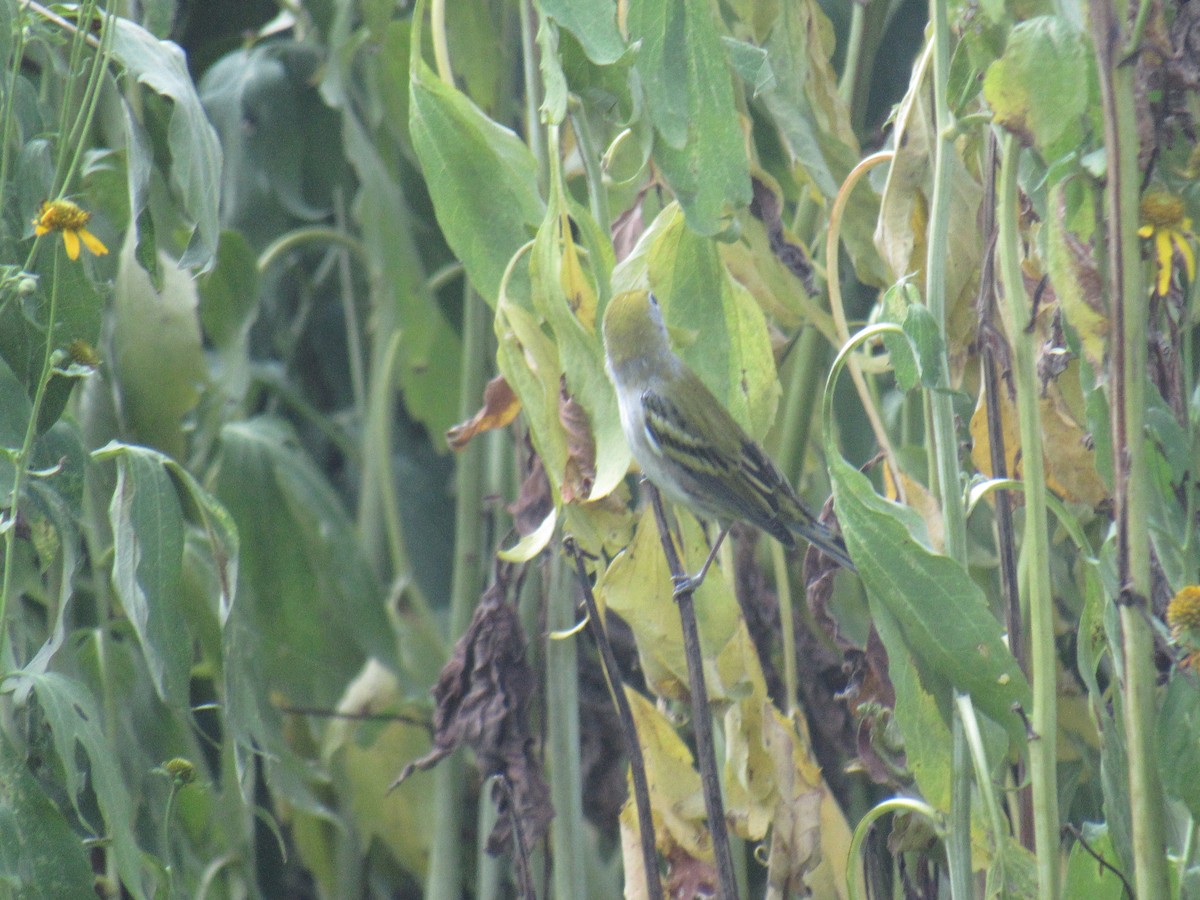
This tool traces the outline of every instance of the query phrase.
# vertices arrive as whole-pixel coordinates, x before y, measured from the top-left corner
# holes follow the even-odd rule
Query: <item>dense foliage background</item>
[[[725,876],[743,897],[1199,897],[1200,726],[1194,234],[1200,167],[1194,120],[1200,60],[1193,3],[742,0],[434,0],[411,7],[388,0],[0,0],[0,895],[19,897],[656,897],[704,897]],[[676,606],[653,514],[634,476],[605,369],[598,322],[614,293],[653,289],[680,353],[811,501],[838,522],[859,573],[841,572],[740,529],[695,597],[710,704],[693,704]],[[721,873],[693,755],[696,717],[712,718],[733,867]],[[642,749],[654,835],[648,863],[627,787],[627,739]],[[620,672],[600,667],[597,615],[581,630],[583,589],[596,593]],[[692,569],[706,554],[704,530],[679,509],[677,538]],[[623,733],[612,700],[619,677],[637,732]]]

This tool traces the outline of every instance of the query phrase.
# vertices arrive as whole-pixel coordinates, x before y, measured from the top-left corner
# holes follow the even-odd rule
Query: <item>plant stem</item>
[[[946,345],[946,250],[949,234],[952,119],[947,98],[950,51],[947,0],[930,0],[933,51],[932,62],[936,134],[932,195],[926,264],[926,302]],[[965,520],[954,413],[948,383],[949,362],[943,352],[940,385],[928,394],[936,468],[947,555],[966,567],[967,555]],[[957,704],[952,713],[953,760],[951,818],[947,841],[952,896],[958,900],[971,897],[971,777],[962,712]]]
[[[1017,211],[1019,204],[1017,176],[1020,149],[1012,134],[1005,135],[1002,146],[1000,182],[997,198],[997,254],[1004,297],[1005,324],[1013,354],[1012,370],[1016,385],[1025,500],[1025,539],[1022,551],[1022,567],[1027,574],[1030,672],[1033,694],[1032,727],[1036,736],[1029,742],[1029,767],[1034,815],[1034,840],[1040,898],[1059,897],[1059,817],[1056,777],[1057,708],[1057,662],[1053,627],[1054,613],[1049,574],[1049,550],[1046,489],[1036,360],[1031,336],[1024,331],[1031,314],[1020,267]]]
[[[546,686],[554,686],[546,691],[547,717],[546,755],[549,764],[550,790],[555,813],[551,825],[554,897],[588,897],[584,867],[586,853],[583,832],[577,645],[573,635],[548,639],[546,649]],[[571,631],[575,623],[576,587],[563,564],[562,554],[550,555],[547,615],[547,628],[550,633]]]
[[[481,546],[481,526],[483,459],[484,445],[482,441],[472,441],[459,453],[456,470],[455,546],[449,629],[451,642],[465,632],[484,583],[484,554]],[[443,760],[435,770],[434,809],[438,810],[434,823],[425,896],[431,900],[459,900],[463,876],[461,834],[465,787],[463,758],[460,751]],[[465,420],[477,406],[488,377],[487,336],[491,324],[488,306],[468,287],[465,296],[461,394],[459,402],[460,420]]]
[[[15,564],[17,525],[21,500],[46,390],[53,371],[55,343],[55,324],[58,308],[58,266],[63,250],[56,246],[55,251],[46,328],[46,337],[42,365],[21,448],[17,456],[13,459],[14,473],[6,520],[3,521],[5,546],[4,553],[3,580],[0,584],[0,660],[7,656],[7,634],[6,615],[12,584],[12,574]]]
[[[678,593],[676,600],[679,609],[689,681],[698,766],[720,888],[720,900],[738,900],[739,895],[721,794],[710,711],[703,669],[703,657],[696,618],[692,590]],[[647,483],[664,552],[673,578],[687,577],[668,526],[662,499],[657,489]]]
[[[567,549],[574,558],[577,577],[583,593],[591,628],[599,650],[604,674],[617,711],[629,764],[639,828],[639,835],[646,880],[645,895],[650,900],[663,900],[662,884],[658,874],[656,843],[645,763],[631,707],[621,677],[621,673],[585,568],[583,556],[577,544],[571,541]]]
[[[1123,637],[1124,671],[1122,712],[1125,728],[1136,893],[1141,898],[1169,897],[1163,803],[1152,744],[1157,711],[1153,637],[1147,619],[1150,591],[1150,570],[1147,496],[1151,488],[1145,462],[1145,408],[1148,305],[1137,234],[1140,178],[1137,161],[1139,144],[1134,95],[1135,68],[1116,56],[1127,11],[1125,3],[1115,10],[1112,0],[1095,0],[1089,7],[1103,105],[1105,146],[1107,151],[1106,218],[1108,224],[1109,306],[1112,312],[1110,379],[1117,551],[1118,604]]]

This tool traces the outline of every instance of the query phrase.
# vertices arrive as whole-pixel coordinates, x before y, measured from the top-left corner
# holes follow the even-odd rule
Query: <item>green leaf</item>
[[[721,41],[729,56],[730,63],[734,70],[752,91],[751,98],[757,98],[760,94],[774,89],[777,83],[775,76],[770,64],[768,52],[763,48],[723,35]]]
[[[353,525],[324,476],[298,446],[294,434],[280,421],[261,418],[226,425],[221,434],[221,448],[214,488],[216,494],[235,520],[240,535],[241,561],[237,603],[254,634],[270,638],[261,645],[261,664],[269,686],[298,703],[331,704],[366,656],[374,656],[389,664],[395,656],[392,630],[384,611],[384,594],[364,556]]]
[[[141,856],[133,834],[134,817],[130,791],[122,779],[116,755],[103,736],[101,717],[92,696],[83,684],[57,672],[36,673],[20,672],[12,675],[17,691],[33,690],[51,732],[64,776],[65,786],[78,814],[86,821],[78,803],[86,783],[89,779],[107,829],[105,835],[111,842],[118,873],[125,887],[136,898],[147,897],[142,882]],[[82,749],[89,763],[86,770],[79,768],[76,749]]]
[[[3,357],[0,355],[0,447],[17,450],[22,446],[28,422],[32,413],[32,405],[28,394]]]
[[[606,65],[614,62],[624,53],[626,48],[616,24],[617,6],[612,0],[541,0],[539,5],[543,13],[557,21],[560,26],[572,32],[579,41],[589,59],[599,65]]]
[[[595,453],[594,481],[588,496],[576,499],[598,499],[606,496],[622,482],[629,469],[630,453],[621,426],[615,391],[606,374],[604,352],[596,316],[596,273],[584,270],[581,250],[578,245],[561,237],[565,200],[555,188],[545,222],[539,230],[530,259],[530,279],[535,306],[553,332],[568,391],[586,411]],[[540,372],[542,378],[554,377],[554,384],[544,383],[538,394],[544,401],[543,391],[557,395],[557,379],[552,372]],[[531,420],[531,424],[548,424],[562,433],[564,426],[558,417],[556,403],[556,415],[549,422],[541,416]],[[564,479],[564,472],[548,471],[557,488]],[[586,294],[586,298],[567,295],[567,285]],[[585,210],[573,210],[576,219],[591,218]],[[579,316],[590,310],[591,321],[585,324]],[[554,439],[546,437],[541,442],[550,444]],[[569,445],[573,442],[571,436],[563,436]]]
[[[254,244],[264,244],[294,220],[315,221],[330,215],[330,184],[337,182],[346,160],[337,150],[340,138],[336,113],[323,103],[311,83],[324,59],[314,46],[288,41],[272,41],[225,55],[206,72],[199,85],[200,98],[219,135],[224,154],[221,185],[222,223],[243,230]]]
[[[256,255],[243,235],[236,231],[226,230],[221,233],[215,266],[197,280],[199,295],[199,314],[205,335],[221,350],[244,342],[256,312],[259,283]]]
[[[129,234],[122,252],[120,267],[116,280],[112,345],[121,407],[134,437],[178,459],[186,454],[187,444],[183,429],[183,417],[195,406],[207,373],[197,311],[198,300],[195,283],[189,275],[164,256],[162,260],[163,289],[156,292],[147,273],[135,262],[133,236]]]
[[[1017,24],[1010,33],[1003,55],[987,69],[984,80],[984,96],[993,111],[997,123],[1016,135],[1025,145],[1035,147],[1048,164],[1077,148],[1083,137],[1082,118],[1088,106],[1088,68],[1087,49],[1082,36],[1061,16],[1041,16]]]
[[[361,228],[362,239],[372,272],[373,308],[377,317],[373,326],[385,335],[398,328],[401,332],[400,357],[396,368],[407,411],[425,426],[440,448],[445,449],[444,432],[459,419],[457,386],[461,375],[461,340],[426,283],[416,239],[419,229],[396,177],[359,123],[348,113],[344,125],[347,155],[354,162],[361,186],[354,204],[353,213]]]
[[[499,293],[501,280],[510,260],[545,216],[545,206],[538,193],[536,164],[529,150],[514,133],[490,119],[456,89],[437,78],[424,62],[417,59],[410,79],[410,132],[444,236],[480,294],[494,307]]]
[[[113,583],[140,641],[158,696],[168,705],[177,709],[187,703],[192,643],[181,608],[181,574],[184,537],[182,513],[174,485],[158,460],[132,446],[117,458],[118,475],[108,514],[113,531]]]
[[[221,150],[216,134],[200,103],[182,51],[175,43],[160,40],[130,20],[117,17],[112,44],[113,55],[129,74],[156,93],[171,101],[172,107],[167,126],[168,144],[171,154],[170,179],[193,229],[190,243],[179,264],[184,267],[199,266],[207,269],[214,261],[218,240],[218,192],[214,187],[220,183]]]
[[[821,194],[828,198],[834,197],[842,180],[856,160],[858,149],[845,105],[836,94],[836,79],[829,61],[833,46],[833,35],[828,20],[817,4],[808,0],[792,0],[781,4],[781,11],[765,43],[775,84],[761,96],[763,104],[774,120],[793,159],[800,164]]]
[[[1072,845],[1065,874],[1063,896],[1085,898],[1089,900],[1123,900],[1127,895],[1123,882],[1108,866],[1120,869],[1121,863],[1113,849],[1112,838],[1106,823],[1085,822],[1082,829],[1082,838],[1092,852],[1084,849],[1083,843],[1077,841]],[[1101,865],[1093,853],[1105,861],[1109,866]]]
[[[677,208],[667,207],[655,224],[647,262],[650,285],[658,298],[666,322],[676,335],[675,349],[751,435],[761,439],[772,423],[781,392],[764,315],[748,290],[730,279],[713,242],[687,228]]]
[[[969,693],[975,705],[1005,729],[1014,743],[1024,745],[1025,727],[1012,708],[1015,702],[1029,710],[1032,699],[1028,683],[1002,638],[1002,627],[989,610],[983,592],[959,563],[931,552],[914,538],[900,516],[902,508],[878,496],[865,476],[853,468],[838,454],[831,455],[830,468],[836,508],[848,548],[858,568],[872,604],[885,605],[896,620],[903,644],[887,649],[893,659],[908,651],[931,673],[957,689]]]
[[[55,900],[68,897],[93,896],[93,874],[79,840],[63,816],[30,773],[21,754],[0,729],[0,893],[24,900]]]
[[[642,42],[636,68],[642,78],[650,116],[663,139],[655,148],[655,156],[691,227],[701,234],[712,235],[728,229],[735,209],[749,204],[752,195],[740,117],[734,103],[731,76],[712,11],[707,5],[658,0],[631,5],[628,20],[630,40]]]
[[[905,392],[915,388],[919,380],[919,369],[912,345],[906,334],[890,331],[883,333],[883,342],[888,351],[894,376],[898,387]],[[905,321],[910,307],[919,301],[919,292],[911,282],[905,281],[888,288],[883,297],[883,317],[886,321],[899,325]]]
[[[1169,796],[1179,800],[1186,806],[1193,818],[1200,819],[1200,782],[1194,776],[1200,769],[1200,691],[1191,675],[1176,673],[1172,678],[1158,716],[1155,745],[1164,789]]]
[[[925,305],[917,303],[908,307],[902,326],[917,354],[922,384],[929,388],[935,388],[943,384],[943,370],[942,361],[946,358],[945,347],[937,321]]]

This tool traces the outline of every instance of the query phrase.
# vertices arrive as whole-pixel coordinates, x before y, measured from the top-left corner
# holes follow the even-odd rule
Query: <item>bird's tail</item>
[[[814,546],[827,556],[834,560],[842,567],[853,573],[857,573],[857,569],[849,556],[841,537],[835,536],[827,527],[815,522],[800,522],[793,526],[791,530]]]

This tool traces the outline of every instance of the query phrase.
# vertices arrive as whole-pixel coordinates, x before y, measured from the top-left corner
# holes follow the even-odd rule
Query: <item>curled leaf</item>
[[[497,375],[489,382],[484,391],[483,406],[472,418],[449,429],[446,435],[449,446],[456,451],[463,449],[472,438],[485,431],[504,427],[511,423],[521,409],[521,404],[511,387],[502,375]]]

